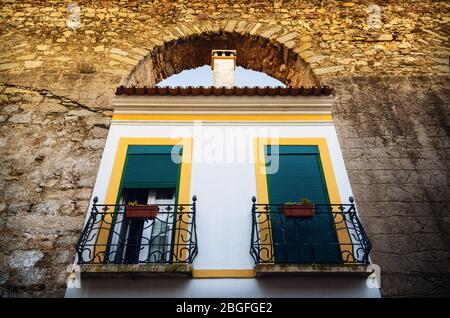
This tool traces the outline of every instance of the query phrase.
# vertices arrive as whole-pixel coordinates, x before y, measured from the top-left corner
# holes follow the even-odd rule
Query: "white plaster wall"
[[[220,59],[216,58],[218,59],[214,59],[213,82],[214,86],[219,87],[231,87],[235,86],[235,59]]]
[[[364,278],[346,277],[273,277],[271,278],[211,279],[169,278],[123,279],[100,279],[82,280],[80,288],[67,289],[65,297],[122,297],[137,298],[141,297],[174,298],[283,298],[306,298],[310,297],[319,298],[346,298],[365,297],[380,298],[379,289],[367,288]]]
[[[197,229],[199,252],[193,264],[195,270],[210,269],[252,269],[254,264],[249,253],[251,230],[251,199],[256,193],[256,183],[253,147],[254,137],[265,137],[269,135],[282,138],[326,138],[342,202],[347,203],[349,197],[352,193],[334,126],[330,124],[315,124],[221,123],[205,123],[200,127],[191,123],[168,124],[140,123],[111,125],[93,194],[99,197],[99,203],[104,200],[120,137],[193,137],[193,158],[191,182],[191,195],[197,195]],[[159,280],[146,280],[149,289],[144,289],[148,296],[197,297],[205,297],[215,295],[239,297],[256,297],[284,295],[283,289],[263,288],[264,284],[261,279],[195,279],[181,282],[157,279]],[[321,278],[290,278],[271,281],[295,289],[296,296],[319,295],[337,295],[342,291],[342,297],[369,296],[379,296],[378,291],[370,290],[365,286],[365,278],[356,279],[357,283],[346,283],[356,280],[335,278],[328,281],[333,282],[327,289]],[[68,296],[109,296],[106,286],[112,284],[116,287],[128,285],[124,280],[103,282],[87,282],[87,287],[77,291],[68,290]],[[229,157],[220,157],[221,149],[227,149],[222,153],[230,155],[233,148],[239,148],[238,153],[245,154],[244,158],[239,158],[238,162]],[[308,294],[315,281],[319,284],[313,294]],[[167,287],[157,291],[152,288],[156,283]],[[132,288],[130,295],[136,290]],[[178,285],[184,287],[179,290]]]

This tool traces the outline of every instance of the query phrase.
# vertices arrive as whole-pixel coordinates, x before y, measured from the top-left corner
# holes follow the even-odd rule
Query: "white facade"
[[[209,98],[186,98],[184,103],[178,96],[171,99],[175,113],[172,119],[154,120],[153,116],[163,104],[170,113],[171,107],[162,102],[170,97],[161,98],[161,104],[144,97],[125,97],[116,99],[116,111],[110,128],[93,193],[102,203],[106,198],[120,138],[190,138],[192,142],[192,160],[189,197],[197,195],[197,219],[198,254],[193,263],[193,278],[151,278],[129,279],[121,278],[85,279],[81,277],[82,288],[67,288],[66,297],[262,297],[380,297],[379,290],[367,287],[365,277],[322,277],[318,275],[311,277],[230,277],[230,273],[253,272],[255,265],[249,252],[252,225],[251,216],[252,196],[257,196],[255,144],[259,138],[300,139],[322,139],[326,141],[341,202],[347,204],[352,192],[333,122],[324,118],[328,114],[332,99],[311,97],[269,99],[264,97],[240,106],[240,111],[230,111],[229,105],[237,102],[213,96]],[[232,97],[242,104],[250,98]],[[186,114],[196,115],[199,120],[187,119]],[[287,120],[279,114],[292,116],[292,120]],[[207,273],[214,273],[209,279]]]

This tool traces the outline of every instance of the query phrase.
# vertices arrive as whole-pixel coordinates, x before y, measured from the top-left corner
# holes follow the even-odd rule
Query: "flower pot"
[[[303,217],[305,218],[314,216],[314,212],[315,206],[314,204],[300,204],[296,205],[283,205],[282,210],[285,217]]]
[[[150,219],[155,219],[159,211],[159,209],[158,205],[137,205],[133,206],[128,204],[125,208],[125,213],[127,218],[131,218]]]

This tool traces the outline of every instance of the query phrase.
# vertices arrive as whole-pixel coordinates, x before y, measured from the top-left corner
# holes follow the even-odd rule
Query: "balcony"
[[[179,274],[186,275],[191,275],[192,269],[192,263],[198,252],[197,245],[196,222],[195,218],[196,212],[196,198],[194,195],[192,204],[157,204],[158,213],[155,218],[147,219],[129,217],[126,212],[128,206],[122,205],[98,204],[98,199],[94,198],[90,215],[84,226],[76,247],[78,263],[83,273],[104,276],[113,273],[115,277],[127,274],[155,274],[159,276]]]
[[[371,244],[359,219],[352,197],[350,197],[350,204],[315,204],[313,217],[285,217],[282,211],[283,204],[257,204],[253,196],[252,215],[252,228],[250,253],[256,265],[257,276],[264,276],[290,274],[356,274],[366,276],[371,273],[366,270],[369,263],[369,253],[371,249]]]

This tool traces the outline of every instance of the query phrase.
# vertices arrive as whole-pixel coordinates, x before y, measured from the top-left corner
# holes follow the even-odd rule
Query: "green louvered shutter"
[[[275,250],[275,261],[281,263],[339,263],[341,259],[334,223],[331,213],[322,214],[318,213],[310,220],[288,219],[279,214],[271,215],[272,225],[272,232]],[[282,204],[286,202],[298,202],[300,198],[308,198],[317,204],[330,204],[322,169],[319,150],[317,146],[278,146],[279,160],[279,167],[277,173],[267,174],[269,200],[270,204]],[[277,151],[277,147],[266,146],[265,152],[267,164],[274,161]],[[316,211],[323,210],[327,208],[316,207]]]
[[[171,152],[174,146],[129,146],[128,148],[126,161],[122,179],[122,188],[177,188],[179,173],[181,153],[181,148],[176,149],[176,163],[172,158]]]

